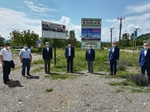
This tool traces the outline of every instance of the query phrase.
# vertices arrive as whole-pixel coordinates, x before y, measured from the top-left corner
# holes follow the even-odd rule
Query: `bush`
[[[126,79],[129,81],[131,81],[136,84],[142,86],[148,86],[149,84],[149,82],[148,77],[145,76],[141,74],[133,74],[135,75],[131,75]]]
[[[124,60],[119,60],[118,63],[118,70],[123,71],[125,70],[127,65],[129,65],[128,61]]]

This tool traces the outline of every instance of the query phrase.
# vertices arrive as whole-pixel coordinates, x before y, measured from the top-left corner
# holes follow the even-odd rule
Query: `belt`
[[[28,60],[31,58],[24,58],[22,59]]]

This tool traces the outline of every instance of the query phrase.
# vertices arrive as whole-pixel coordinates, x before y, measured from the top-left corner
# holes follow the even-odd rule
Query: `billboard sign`
[[[100,49],[101,47],[101,19],[99,18],[82,18],[81,21],[81,49],[87,49],[87,47],[90,43],[91,44],[93,49]]]
[[[42,33],[42,37],[47,38],[63,39],[66,39],[66,26],[62,24],[53,23],[51,22],[41,21]]]

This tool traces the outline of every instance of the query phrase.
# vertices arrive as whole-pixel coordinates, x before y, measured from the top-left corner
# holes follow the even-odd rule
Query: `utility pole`
[[[110,36],[110,44],[112,44],[112,30],[115,28],[109,28],[111,33]]]
[[[126,17],[122,18],[122,17],[116,19],[120,20],[120,26],[119,30],[120,28],[119,35],[119,43],[121,39],[121,34],[122,24],[122,20],[126,19],[124,18]]]

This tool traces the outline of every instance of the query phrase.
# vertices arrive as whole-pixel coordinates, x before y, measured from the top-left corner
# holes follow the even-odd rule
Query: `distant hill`
[[[142,40],[142,41],[146,40],[146,41],[150,42],[150,33],[146,33],[148,34],[143,34],[137,37],[138,40]]]

